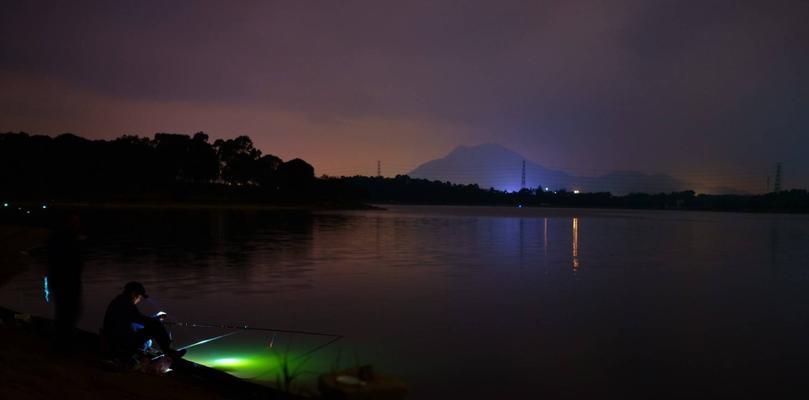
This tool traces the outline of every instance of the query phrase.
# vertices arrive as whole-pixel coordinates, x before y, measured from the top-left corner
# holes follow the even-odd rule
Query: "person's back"
[[[182,357],[186,351],[178,351],[170,348],[171,339],[160,319],[146,316],[141,313],[136,306],[141,300],[148,297],[142,284],[135,282],[130,282],[124,288],[124,292],[115,297],[109,304],[105,313],[102,330],[103,337],[109,348],[110,355],[116,358],[124,360],[130,359],[149,346],[149,340],[154,339],[165,354],[174,358]]]
[[[132,351],[134,336],[133,323],[140,323],[141,319],[148,318],[141,314],[133,303],[131,297],[126,294],[120,294],[111,301],[106,310],[103,323],[103,333],[112,353],[115,354],[124,354]]]

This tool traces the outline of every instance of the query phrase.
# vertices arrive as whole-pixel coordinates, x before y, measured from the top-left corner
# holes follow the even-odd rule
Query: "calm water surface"
[[[337,364],[345,368],[359,362],[406,378],[413,399],[443,398],[586,397],[601,395],[640,397],[711,397],[807,390],[805,377],[809,371],[809,219],[805,216],[675,212],[512,209],[475,207],[392,207],[387,211],[323,212],[255,212],[99,211],[86,215],[88,258],[85,274],[85,308],[81,326],[96,332],[106,305],[127,280],[142,280],[152,297],[143,311],[166,310],[176,320],[335,332],[347,338],[315,354],[304,369],[323,372]],[[217,366],[249,379],[272,380],[276,375],[268,364],[244,361],[268,351],[269,339],[278,348],[299,352],[323,342],[322,338],[290,337],[253,332],[232,336],[191,349],[188,357],[202,361],[220,360]],[[0,290],[0,304],[42,315],[51,315],[42,295],[43,253],[32,254],[31,269]],[[221,333],[218,329],[178,328],[174,333],[178,346]]]

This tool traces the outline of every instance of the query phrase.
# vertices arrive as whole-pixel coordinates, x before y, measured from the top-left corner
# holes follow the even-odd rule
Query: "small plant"
[[[338,372],[340,369],[341,360],[342,352],[342,347],[338,347],[337,352],[337,356],[336,354],[335,360],[331,367],[331,372],[334,373]]]
[[[308,372],[301,370],[310,359],[310,356],[306,356],[302,358],[297,358],[290,361],[289,352],[289,346],[288,344],[286,350],[282,353],[274,349],[270,351],[276,356],[279,361],[279,370],[276,374],[276,383],[281,391],[289,393],[293,393],[293,386],[298,377]],[[292,366],[293,362],[298,365]]]

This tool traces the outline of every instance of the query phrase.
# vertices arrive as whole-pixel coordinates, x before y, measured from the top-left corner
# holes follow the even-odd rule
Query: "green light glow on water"
[[[241,378],[250,379],[258,379],[273,380],[280,366],[279,356],[269,351],[261,352],[251,351],[247,351],[243,349],[229,349],[220,347],[214,351],[198,351],[190,352],[186,358],[192,361],[206,366],[224,371]]]
[[[217,359],[211,360],[211,365],[216,366],[233,367],[242,366],[246,365],[250,363],[250,359],[240,358],[221,358]]]
[[[266,334],[247,332],[212,341],[198,346],[189,348],[185,358],[196,363],[223,371],[240,378],[275,386],[278,379],[282,374],[283,365],[286,361],[288,371],[303,370],[317,372],[327,372],[335,357],[332,352],[325,350],[301,358],[300,355],[317,345],[322,343],[322,339],[298,337],[290,343],[289,338],[277,338],[273,347],[269,346],[270,341]],[[303,374],[298,380],[301,384],[314,383],[317,374]],[[222,332],[211,332],[213,336]]]

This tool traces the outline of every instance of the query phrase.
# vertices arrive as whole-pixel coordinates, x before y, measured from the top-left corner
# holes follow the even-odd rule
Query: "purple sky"
[[[703,187],[732,186],[760,192],[777,161],[783,161],[786,187],[809,187],[809,37],[809,2],[803,1],[448,1],[366,2],[344,1],[233,2],[217,1],[66,1],[4,0],[0,14],[0,130],[52,134],[70,132],[93,138],[111,138],[126,134],[206,131],[214,137],[251,136],[262,150],[287,159],[300,156],[315,165],[318,174],[373,174],[380,159],[386,176],[404,172],[461,144],[500,143],[543,165],[589,176],[620,168],[669,174]]]

